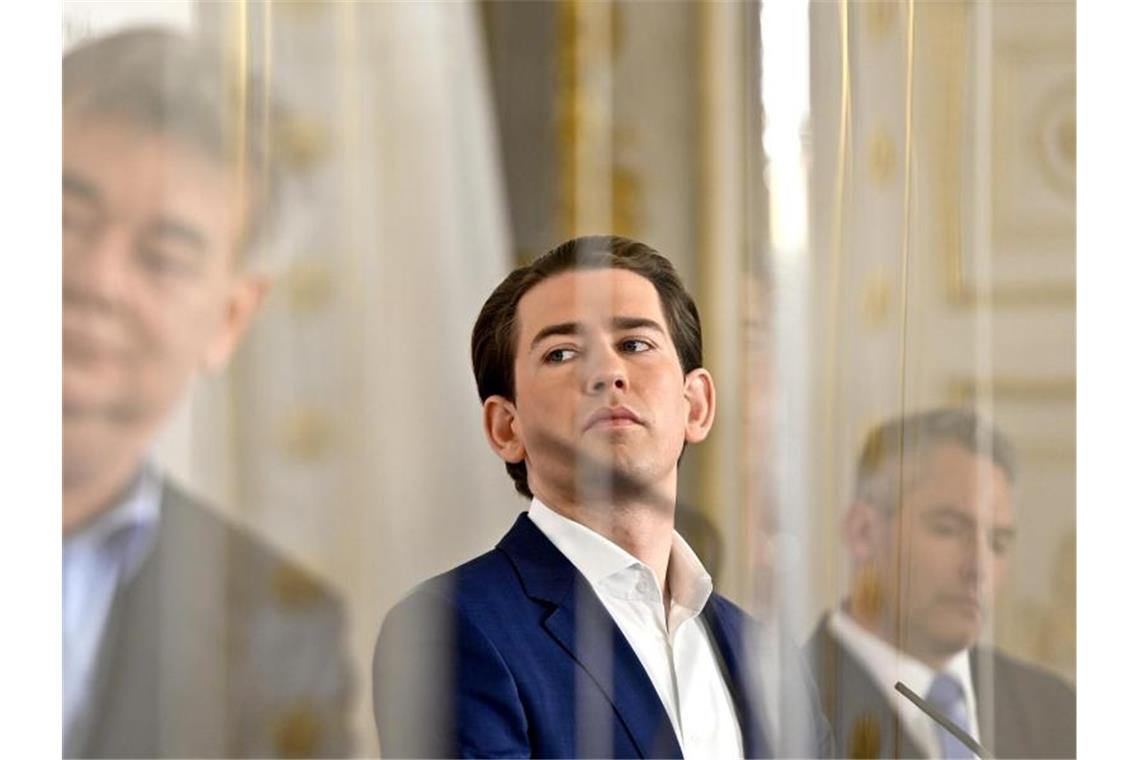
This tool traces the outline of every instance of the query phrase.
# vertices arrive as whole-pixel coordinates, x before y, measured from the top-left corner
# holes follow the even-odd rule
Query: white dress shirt
[[[712,593],[712,580],[692,549],[675,531],[666,575],[672,601],[666,617],[661,589],[655,574],[648,566],[605,537],[557,513],[536,498],[532,500],[528,517],[584,576],[630,644],[649,677],[669,717],[685,758],[739,758],[743,756],[742,737],[731,695],[720,669],[709,633],[699,615]]]
[[[149,466],[145,465],[119,503],[63,542],[62,561],[63,694],[65,747],[72,728],[90,700],[97,657],[117,589],[133,576],[153,541],[159,517],[162,484],[161,477]]]
[[[938,725],[917,707],[894,689],[894,684],[900,681],[924,698],[938,673],[934,669],[902,652],[862,627],[841,608],[831,612],[828,622],[830,631],[836,638],[868,671],[900,719],[904,729],[929,758],[940,758],[942,754],[937,732]],[[976,741],[979,737],[976,698],[971,675],[968,652],[964,650],[953,657],[942,670],[958,679],[964,691],[966,712],[969,724],[965,729]]]

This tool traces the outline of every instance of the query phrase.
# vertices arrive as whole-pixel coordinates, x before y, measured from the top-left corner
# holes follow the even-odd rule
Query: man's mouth
[[[953,594],[949,595],[944,595],[939,599],[943,604],[973,614],[980,614],[981,610],[981,603],[979,597],[969,594]]]
[[[122,349],[106,339],[95,335],[90,331],[81,329],[65,327],[62,334],[62,343],[63,355],[65,359],[81,362],[88,362],[103,361],[121,358],[124,353]]]
[[[642,425],[643,421],[636,413],[624,406],[606,407],[595,411],[588,417],[584,426],[584,431],[595,427],[612,428],[630,427],[636,425]]]

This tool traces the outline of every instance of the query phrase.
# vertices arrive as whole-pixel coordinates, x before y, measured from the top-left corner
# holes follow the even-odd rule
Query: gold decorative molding
[[[997,46],[994,51],[993,94],[994,108],[992,130],[994,136],[1016,134],[1015,150],[998,151],[999,147],[1010,148],[1006,141],[995,139],[994,161],[993,240],[1004,238],[1050,243],[1063,236],[1075,239],[1075,212],[1070,219],[1047,213],[1040,214],[1029,220],[1018,218],[1011,208],[1028,188],[1001,173],[1018,164],[1033,164],[1043,183],[1029,182],[1030,186],[1047,185],[1054,188],[1059,184],[1051,174],[1069,175],[1071,182],[1058,188],[1065,199],[1075,199],[1076,72],[1073,46],[1064,40],[1046,40],[1036,44],[1025,42]],[[1046,153],[1049,121],[1057,116],[1072,123],[1071,168],[1051,167],[1047,161],[1052,157]],[[1026,81],[1032,82],[1032,74],[1060,63],[1065,71],[1043,92],[1031,89],[1031,96],[1025,95]],[[1054,157],[1064,160],[1064,152],[1059,152]]]
[[[619,163],[614,166],[612,183],[613,211],[613,224],[612,229],[615,234],[636,238],[641,227],[643,215],[644,182],[640,174],[628,166]]]
[[[984,305],[999,309],[1051,306],[1073,307],[1076,300],[1076,284],[1052,282],[1047,283],[999,284],[981,288],[968,280],[965,269],[962,221],[969,211],[962,199],[968,197],[962,165],[965,155],[963,126],[968,113],[963,100],[967,82],[966,73],[973,70],[973,62],[967,59],[970,13],[975,12],[972,5],[959,0],[954,2],[928,3],[923,6],[920,44],[926,49],[933,80],[927,83],[927,90],[939,93],[938,100],[946,109],[929,122],[930,148],[938,178],[937,222],[941,227],[939,236],[946,284],[946,298],[951,305],[961,308],[974,308]]]
[[[614,47],[615,5],[608,1],[560,0],[557,15],[558,28],[556,61],[557,85],[555,104],[557,126],[556,135],[561,192],[560,204],[563,236],[570,237],[587,230],[599,231],[612,229],[613,135],[612,80]]]
[[[1038,139],[1038,148],[1045,175],[1049,178],[1060,193],[1075,196],[1077,165],[1077,118],[1074,81],[1053,89],[1053,93],[1044,100],[1039,120]]]
[[[946,394],[951,403],[966,404],[974,402],[979,396],[980,386],[984,385],[988,395],[996,401],[1016,401],[1062,403],[1075,403],[1076,395],[1076,380],[1072,378],[1041,378],[1002,376],[983,384],[974,378],[958,378],[947,382]]]
[[[1076,395],[1076,380],[1071,378],[1040,378],[1004,376],[985,384],[986,398],[992,400],[999,407],[1007,406],[1011,403],[1025,403],[1054,408],[1066,413],[1070,409],[1075,409]],[[1075,463],[1075,440],[1069,436],[1047,436],[1017,442],[1017,449],[1021,459],[1071,466]],[[945,392],[947,403],[960,406],[972,406],[980,398],[983,384],[972,378],[959,378],[948,381]]]

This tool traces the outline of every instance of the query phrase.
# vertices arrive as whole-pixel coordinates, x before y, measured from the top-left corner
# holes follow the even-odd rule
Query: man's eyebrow
[[[91,183],[65,171],[62,177],[62,188],[65,195],[77,196],[89,201],[98,202],[100,194],[95,186]]]
[[[651,319],[639,317],[626,317],[618,316],[611,321],[616,330],[650,329],[658,332],[663,335],[666,334],[662,326],[655,321]]]
[[[951,506],[947,505],[941,505],[927,511],[925,516],[931,519],[939,519],[946,518],[951,519],[959,523],[973,524],[975,520],[972,516],[968,516]]]
[[[548,326],[540,330],[532,340],[530,349],[532,350],[543,340],[552,336],[577,335],[582,332],[582,325],[577,322],[565,322]],[[665,331],[657,322],[651,319],[640,317],[615,316],[610,323],[615,331],[639,329],[649,329],[654,330],[664,335]]]
[[[204,251],[207,246],[206,236],[194,226],[170,217],[160,217],[148,230],[149,235],[170,240],[187,245],[199,251]]]
[[[549,337],[557,335],[576,335],[581,333],[582,329],[580,323],[574,322],[565,322],[547,326],[541,329],[532,340],[530,348],[532,351],[540,342]]]

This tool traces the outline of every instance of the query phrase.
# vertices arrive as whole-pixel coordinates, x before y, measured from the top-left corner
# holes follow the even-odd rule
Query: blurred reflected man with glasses
[[[345,713],[349,684],[340,647],[342,610],[329,591],[253,536],[229,523],[169,480],[149,460],[154,439],[198,374],[222,370],[257,310],[269,283],[249,258],[271,217],[276,181],[261,133],[269,115],[256,81],[239,82],[223,57],[184,35],[159,29],[136,29],[81,43],[63,61],[63,570],[64,756],[334,756],[347,752]]]
[[[1015,533],[1014,494],[1016,471],[1013,449],[1002,433],[969,411],[950,408],[912,414],[880,425],[868,435],[858,461],[854,498],[841,528],[854,574],[844,603],[823,617],[807,646],[823,705],[833,727],[840,753],[848,757],[974,757],[965,745],[900,695],[893,686],[900,680],[998,757],[1073,757],[1075,753],[1075,696],[1072,689],[1052,674],[979,644],[984,624],[1004,579]]]

